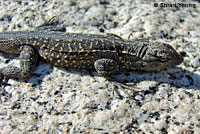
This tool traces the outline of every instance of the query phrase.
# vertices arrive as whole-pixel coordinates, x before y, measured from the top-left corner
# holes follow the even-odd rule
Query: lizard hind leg
[[[37,63],[38,58],[38,54],[36,52],[32,47],[28,46],[23,46],[23,50],[21,52],[19,57],[20,61],[20,67],[13,66],[11,65],[4,67],[0,69],[0,76],[1,80],[3,78],[26,78],[30,76],[34,70]]]
[[[38,26],[37,26],[35,30],[40,31],[47,31],[47,32],[51,31],[62,32],[66,32],[66,29],[63,25],[59,24],[59,23],[58,19],[59,21],[59,16],[53,16],[53,17],[49,19],[49,20],[44,22],[42,25]]]

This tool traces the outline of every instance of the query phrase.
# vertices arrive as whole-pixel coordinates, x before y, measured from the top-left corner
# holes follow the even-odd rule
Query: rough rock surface
[[[175,2],[172,0],[161,2],[167,4],[177,4],[177,7],[162,7],[160,0],[156,8],[156,2],[125,0],[79,0],[75,1],[71,0],[33,1],[22,1],[2,0],[0,3],[0,31],[13,31],[34,30],[34,28],[44,23],[55,15],[57,20],[56,24],[66,27],[67,32],[100,33],[114,33],[126,39],[145,38],[169,43],[179,52],[184,56],[184,62],[176,68],[172,68],[164,71],[151,73],[141,72],[120,73],[116,78],[129,83],[135,83],[140,92],[133,92],[122,88],[118,90],[124,98],[120,98],[116,95],[112,95],[113,84],[102,77],[100,77],[94,72],[90,72],[86,70],[78,70],[57,68],[47,63],[40,62],[33,75],[29,80],[15,80],[11,79],[8,81],[9,85],[0,90],[0,133],[4,134],[13,133],[86,133],[126,133],[130,132],[135,133],[141,133],[172,134],[177,133],[198,134],[200,131],[200,34],[200,5],[199,1]],[[6,59],[13,58],[11,55],[0,53],[0,66],[6,66]],[[10,60],[9,64],[17,64],[18,60]],[[190,3],[193,7],[185,7]]]

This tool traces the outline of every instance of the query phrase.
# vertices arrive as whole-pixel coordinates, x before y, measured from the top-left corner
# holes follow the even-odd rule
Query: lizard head
[[[183,61],[183,57],[177,53],[175,49],[171,46],[169,44],[161,43],[151,43],[153,44],[148,44],[146,47],[146,51],[142,57],[142,70],[149,71],[157,71],[168,68],[174,67],[182,63]]]

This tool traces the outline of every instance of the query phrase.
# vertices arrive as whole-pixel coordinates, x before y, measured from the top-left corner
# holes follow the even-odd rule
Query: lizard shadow
[[[165,70],[163,70],[159,72],[143,72],[139,71],[124,73],[125,74],[120,76],[123,81],[123,79],[125,80],[121,83],[130,83],[128,84],[134,83],[138,83],[142,81],[154,81],[160,83],[165,83],[178,88],[182,88],[191,89],[200,90],[200,75],[184,70],[180,68],[176,67],[177,68],[172,68]],[[126,77],[127,77],[129,78],[127,79]],[[125,75],[127,76],[123,76]]]
[[[165,83],[175,87],[182,88],[200,90],[200,75],[184,70],[180,68],[176,67],[177,68],[172,68],[158,72],[144,72],[138,71],[124,72],[114,75],[111,76],[111,80],[108,79],[108,81],[116,82],[122,84],[126,83],[131,84],[139,83],[143,81],[154,81],[160,83]],[[35,74],[32,78],[27,81],[31,83],[32,83],[37,85],[41,83],[46,75],[52,73],[54,66],[47,63],[40,63],[38,67],[36,69],[34,74]],[[61,70],[61,74],[62,72],[64,76],[66,71],[67,72],[71,74],[77,74],[81,76],[85,76],[90,75],[91,77],[96,76],[94,77],[99,76],[98,73],[93,70],[79,69],[67,69],[59,68],[58,66],[58,70]],[[53,75],[53,76],[57,77],[57,74]]]

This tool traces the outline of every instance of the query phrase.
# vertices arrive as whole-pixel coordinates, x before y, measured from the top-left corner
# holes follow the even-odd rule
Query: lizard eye
[[[161,63],[162,62],[166,62],[167,60],[167,58],[160,58]]]

